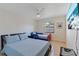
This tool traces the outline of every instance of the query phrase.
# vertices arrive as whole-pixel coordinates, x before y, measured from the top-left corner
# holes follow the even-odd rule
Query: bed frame
[[[9,34],[11,35],[5,34],[6,35],[1,35],[1,49],[2,51],[6,43],[5,36],[11,36],[18,35],[19,37],[20,41],[21,39],[19,35],[22,34],[26,34],[24,33],[15,33],[13,34]],[[51,45],[50,45],[46,52],[44,56],[48,56],[50,51],[51,51]],[[6,55],[8,54],[4,53],[5,56],[8,56]]]
[[[7,35],[1,35],[1,51],[3,49],[5,44],[6,44],[5,36],[9,36]]]

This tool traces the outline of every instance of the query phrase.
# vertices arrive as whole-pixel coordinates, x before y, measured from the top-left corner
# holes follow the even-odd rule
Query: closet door
[[[78,54],[79,56],[79,29],[77,29],[77,44]]]
[[[68,29],[67,32],[67,47],[74,50],[76,53],[76,30],[72,29]]]

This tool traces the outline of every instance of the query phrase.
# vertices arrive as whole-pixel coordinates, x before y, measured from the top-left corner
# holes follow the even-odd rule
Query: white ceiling
[[[36,12],[37,14],[36,8],[40,9],[43,8],[44,8],[44,9],[41,14],[41,18],[52,17],[62,15],[66,15],[67,13],[67,12],[69,5],[68,3],[19,3],[13,4],[15,3],[8,3],[10,4],[6,3],[7,4],[3,3],[5,4],[0,4],[0,9],[4,10],[8,12],[16,14],[22,16],[29,17],[35,19],[36,17]]]

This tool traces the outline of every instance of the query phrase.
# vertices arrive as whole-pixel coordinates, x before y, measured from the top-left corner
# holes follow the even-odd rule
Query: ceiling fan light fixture
[[[40,17],[39,13],[38,15],[35,16]]]
[[[36,12],[36,17],[39,17],[37,18],[41,17],[41,14],[44,9],[44,8],[39,9],[37,8],[36,8],[37,14]]]

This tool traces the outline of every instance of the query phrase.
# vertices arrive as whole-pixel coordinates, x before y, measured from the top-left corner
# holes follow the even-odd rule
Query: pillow
[[[36,34],[41,34],[42,35],[44,33],[36,32]]]
[[[44,35],[38,34],[39,38],[44,39],[48,39],[48,35]]]
[[[15,36],[7,36],[5,37],[6,43],[12,43],[20,40],[18,35],[13,35]]]
[[[34,36],[36,33],[37,32],[31,32],[31,36]]]
[[[39,38],[37,34],[34,34],[33,38],[38,39]]]
[[[21,34],[19,35],[21,40],[27,39],[28,37],[28,35],[26,34]]]

